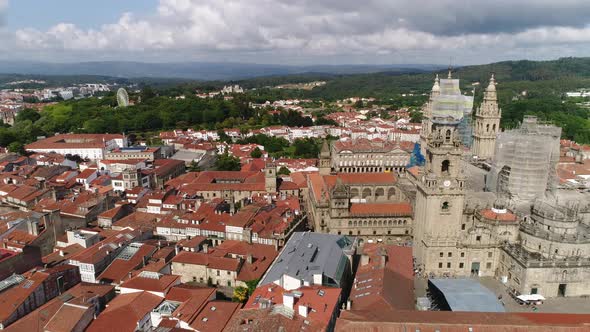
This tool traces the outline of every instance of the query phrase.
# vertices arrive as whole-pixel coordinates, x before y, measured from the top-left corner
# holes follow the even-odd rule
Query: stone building
[[[417,186],[414,221],[414,254],[418,263],[427,271],[439,271],[441,252],[444,256],[455,257],[459,254],[457,244],[461,237],[461,224],[465,195],[465,178],[461,167],[463,151],[463,147],[458,130],[458,126],[462,118],[462,114],[449,114],[444,111],[430,114],[430,133],[426,138],[426,163],[416,182]],[[449,262],[444,262],[443,266],[452,269],[453,265]]]
[[[498,106],[497,96],[494,76],[492,75],[488,86],[484,92],[483,103],[477,110],[475,116],[475,125],[473,129],[473,139],[472,154],[481,160],[492,159],[494,155],[496,142],[496,136],[500,130],[500,126],[501,110]]]
[[[524,294],[541,294],[547,297],[564,296],[575,296],[590,295],[590,226],[582,221],[579,211],[581,206],[574,204],[565,206],[550,202],[538,200],[533,204],[530,215],[525,217],[520,226],[520,242],[503,246],[500,258],[499,276],[505,279],[509,286]]]
[[[314,226],[316,232],[347,235],[353,235],[359,238],[359,242],[386,242],[391,243],[405,241],[411,236],[412,212],[412,207],[403,191],[398,185],[398,178],[392,173],[364,173],[361,177],[359,174],[342,173],[331,175],[309,174],[308,181],[309,193],[307,202],[308,210],[308,217]]]
[[[384,141],[378,140],[373,141],[366,139],[357,139],[349,141],[337,141],[332,144],[330,151],[330,170],[343,173],[357,173],[384,172],[395,171],[399,173],[403,173],[410,160],[412,150],[415,144],[411,142]]]

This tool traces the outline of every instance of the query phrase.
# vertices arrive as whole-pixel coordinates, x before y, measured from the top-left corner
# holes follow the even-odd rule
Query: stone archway
[[[387,194],[387,199],[390,200],[393,198],[395,198],[397,193],[395,188],[391,187],[393,188],[389,188]]]
[[[370,188],[365,188],[364,190],[363,188],[362,194],[362,198],[365,199],[370,198],[372,196],[372,192]]]
[[[375,199],[376,201],[380,201],[384,199],[385,197],[385,192],[383,188],[377,188],[375,191]]]

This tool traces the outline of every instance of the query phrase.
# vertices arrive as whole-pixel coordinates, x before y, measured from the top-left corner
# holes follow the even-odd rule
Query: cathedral
[[[541,294],[546,297],[590,295],[590,199],[582,193],[567,193],[573,196],[565,205],[554,193],[516,204],[506,192],[487,192],[483,190],[487,172],[470,163],[474,160],[493,161],[495,153],[502,150],[503,146],[496,146],[496,139],[500,132],[501,111],[498,104],[495,78],[493,74],[483,93],[483,102],[476,110],[472,133],[473,143],[470,149],[465,144],[464,130],[465,117],[471,117],[473,97],[461,94],[458,79],[452,79],[450,72],[447,80],[436,77],[428,103],[423,107],[424,118],[420,141],[426,161],[424,166],[412,168],[402,174],[391,172],[355,173],[337,173],[329,159],[331,150],[325,145],[320,156],[320,174],[312,174],[308,179],[309,192],[308,205],[309,217],[318,232],[358,236],[364,242],[391,242],[411,241],[417,269],[426,276],[471,277],[495,277],[515,291],[524,294]]]

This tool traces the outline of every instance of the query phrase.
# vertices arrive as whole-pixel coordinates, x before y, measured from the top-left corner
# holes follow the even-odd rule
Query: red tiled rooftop
[[[382,216],[412,216],[412,207],[410,203],[404,203],[359,203],[351,204],[350,211],[351,215],[362,215],[369,216],[367,215]]]

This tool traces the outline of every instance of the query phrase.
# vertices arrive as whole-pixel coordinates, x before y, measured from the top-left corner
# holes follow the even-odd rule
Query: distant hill
[[[562,92],[581,87],[590,87],[590,57],[586,58],[564,58],[548,61],[507,61],[482,65],[477,65],[460,67],[453,70],[453,77],[460,78],[463,88],[469,88],[472,83],[487,83],[491,73],[495,73],[496,79],[503,87],[503,95],[518,93],[531,89],[539,91]],[[424,92],[431,88],[435,72],[439,74],[442,79],[447,76],[447,69],[439,69],[427,72],[409,73],[404,73],[389,71],[385,72],[337,76],[330,79],[326,85],[315,88],[308,93],[306,97],[318,97],[332,99],[355,95],[360,96],[390,96],[395,94],[413,92]],[[247,81],[243,84],[262,81],[263,77]],[[282,79],[275,78],[276,83],[285,80],[289,80],[289,76]]]
[[[298,66],[234,63],[194,62],[172,63],[154,63],[115,61],[97,62],[63,63],[33,62],[27,61],[0,61],[0,73],[11,74],[42,75],[90,75],[107,76],[121,78],[175,78],[195,80],[235,80],[266,76],[300,74],[304,73],[347,74],[372,73],[386,71],[405,72],[428,71],[441,68],[437,65],[322,65]]]

